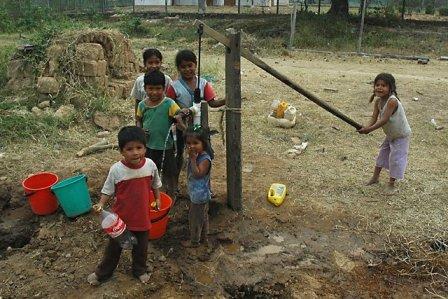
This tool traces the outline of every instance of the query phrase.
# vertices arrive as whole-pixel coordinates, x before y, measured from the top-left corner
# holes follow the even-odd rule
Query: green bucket
[[[75,217],[90,211],[92,204],[89,193],[87,183],[87,178],[85,174],[81,174],[76,176],[65,179],[56,184],[51,187],[52,192],[55,194],[63,210],[67,217]]]

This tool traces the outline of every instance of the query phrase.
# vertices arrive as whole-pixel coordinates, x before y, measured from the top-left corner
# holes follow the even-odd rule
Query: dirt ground
[[[369,178],[383,133],[379,131],[366,136],[358,135],[355,130],[246,61],[242,60],[242,82],[243,106],[242,117],[244,209],[237,214],[226,207],[225,149],[218,134],[212,138],[217,157],[213,164],[212,187],[217,196],[211,203],[210,214],[212,253],[207,252],[204,248],[184,250],[179,242],[188,236],[187,199],[183,198],[173,208],[167,233],[162,239],[150,242],[149,261],[153,273],[149,285],[142,285],[130,276],[130,254],[125,253],[113,278],[99,287],[91,287],[86,282],[86,276],[93,271],[101,257],[106,241],[96,216],[91,214],[69,220],[61,212],[45,217],[34,216],[23,198],[20,183],[27,174],[42,170],[55,171],[62,179],[79,172],[87,173],[93,201],[97,200],[99,191],[111,164],[119,158],[119,154],[112,150],[82,158],[74,157],[79,148],[94,143],[96,130],[89,126],[76,127],[66,133],[71,147],[48,147],[43,141],[25,140],[20,144],[7,146],[1,159],[0,230],[2,234],[0,241],[0,298],[32,297],[71,298],[121,297],[180,298],[200,297],[265,298],[354,298],[365,297],[398,298],[448,296],[447,248],[432,246],[434,241],[447,242],[448,163],[446,157],[448,145],[448,114],[445,101],[448,90],[448,62],[430,60],[428,65],[420,65],[413,61],[405,61],[299,53],[289,56],[263,59],[280,71],[361,123],[368,122],[372,107],[368,103],[374,77],[383,70],[393,73],[397,80],[398,94],[405,107],[413,132],[406,180],[399,183],[400,192],[392,196],[384,195],[387,173],[382,174],[380,185],[364,188],[363,183]],[[273,99],[284,99],[298,108],[297,126],[291,129],[272,128],[266,120]],[[204,71],[213,71],[218,94],[224,95],[224,51],[215,49],[216,55],[204,54]],[[266,201],[267,188],[274,182],[286,183],[288,195],[282,206],[274,207]],[[308,148],[293,160],[284,153],[292,148],[296,139],[309,142]],[[211,126],[219,129],[220,112],[210,112]],[[172,61],[176,49],[163,49],[167,63]],[[132,103],[127,103],[130,114],[123,116],[123,123],[131,123]],[[436,131],[430,121],[432,117],[446,129]]]

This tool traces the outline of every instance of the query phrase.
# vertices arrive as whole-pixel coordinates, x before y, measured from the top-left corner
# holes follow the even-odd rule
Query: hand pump
[[[201,68],[201,43],[203,32],[203,24],[200,24],[197,31],[198,35],[198,63],[197,82],[197,86],[194,92],[194,100],[193,107],[191,107],[191,111],[193,112],[193,125],[196,126],[200,126],[201,124],[201,97],[200,82],[201,76],[200,78]]]

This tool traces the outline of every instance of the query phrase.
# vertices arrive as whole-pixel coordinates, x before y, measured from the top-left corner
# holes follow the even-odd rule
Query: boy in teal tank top
[[[164,189],[170,197],[175,198],[177,168],[174,153],[174,144],[171,132],[171,126],[176,122],[181,123],[181,119],[178,115],[180,108],[172,99],[165,97],[165,75],[161,72],[156,70],[146,74],[144,78],[144,86],[147,97],[138,104],[136,115],[137,121],[137,126],[142,127],[145,131],[147,135],[146,152],[146,157],[150,158],[156,165],[162,175],[162,182]]]

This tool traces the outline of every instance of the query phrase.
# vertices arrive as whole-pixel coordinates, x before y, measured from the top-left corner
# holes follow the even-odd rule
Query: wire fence
[[[78,14],[88,13],[145,12],[186,13],[193,13],[198,11],[198,0],[18,0],[3,0],[3,7],[6,7],[8,14],[14,16],[18,16],[22,15],[24,11],[31,8],[48,9],[59,13]],[[205,0],[208,13],[232,13],[255,14],[290,14],[293,3],[298,1],[300,10],[307,10],[326,13],[331,5],[331,0],[238,0]],[[448,0],[366,0],[369,9],[378,9],[385,8],[389,9],[402,10],[404,5],[407,12],[427,12],[442,7],[448,7]],[[348,5],[352,14],[357,12],[361,5],[362,0],[349,0]],[[241,10],[238,6],[238,1],[241,5]],[[277,8],[277,3],[281,4]]]
[[[56,12],[65,13],[89,13],[87,12],[104,13],[114,11],[118,8],[132,7],[134,3],[134,0],[33,0],[17,1],[5,0],[4,5],[9,12],[14,15],[20,15],[21,11],[32,8],[48,9]]]

